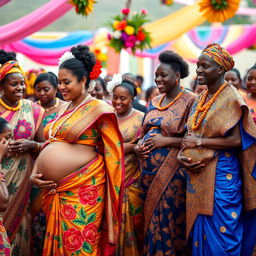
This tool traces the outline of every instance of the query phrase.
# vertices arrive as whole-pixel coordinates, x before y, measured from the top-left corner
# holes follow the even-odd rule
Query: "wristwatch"
[[[197,147],[203,146],[202,145],[202,139],[198,139],[197,141],[196,139],[196,143]]]

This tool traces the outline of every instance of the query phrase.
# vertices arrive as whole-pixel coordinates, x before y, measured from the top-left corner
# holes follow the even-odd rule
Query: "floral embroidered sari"
[[[131,152],[125,155],[125,177],[124,194],[122,206],[122,220],[119,241],[118,247],[116,255],[121,256],[131,255],[136,256],[142,255],[143,249],[143,204],[140,195],[142,191],[140,180],[140,172],[138,164],[138,159],[135,154]],[[143,120],[144,113],[134,109],[133,113],[130,117],[123,119],[118,119],[118,124],[124,140],[124,143],[132,143],[136,139]]]
[[[0,216],[0,255],[5,256],[10,256],[11,254],[11,247],[9,241],[9,239],[6,233],[6,231],[3,224],[3,220]]]
[[[32,158],[31,154],[27,152],[16,157],[8,157],[3,159],[1,163],[2,171],[5,175],[7,186],[9,193],[9,203],[6,211],[2,214],[6,230],[10,240],[13,252],[13,255],[30,255],[30,220],[31,218],[29,209],[30,185],[29,179],[32,168]],[[1,113],[1,117],[5,118],[9,122],[13,129],[13,135],[15,140],[24,139],[29,139],[33,140],[36,132],[41,123],[44,111],[40,106],[28,100],[23,99],[21,109],[15,112],[7,110]]]
[[[144,227],[144,255],[158,255],[185,256],[189,255],[187,251],[185,231],[186,226],[185,217],[186,174],[180,166],[177,157],[179,149],[174,147],[157,148],[150,152],[147,159],[140,159],[143,191],[145,224]],[[183,94],[172,106],[164,110],[159,110],[157,106],[161,96],[154,98],[149,106],[142,126],[141,133],[142,142],[154,134],[159,134],[170,137],[183,137],[186,131],[185,126],[190,110],[196,95],[185,90]]]
[[[43,208],[46,214],[47,224],[46,234],[43,255],[65,256],[70,255],[112,255],[115,251],[118,240],[121,216],[121,209],[122,187],[124,171],[123,155],[123,151],[121,142],[122,138],[118,128],[115,115],[112,107],[102,101],[95,100],[91,100],[79,108],[60,128],[55,137],[57,141],[95,146],[99,155],[90,162],[64,178],[57,185],[56,194],[52,195],[45,192],[43,194]],[[53,131],[65,118],[68,112],[62,115],[58,121],[54,124]],[[45,129],[46,139],[51,124],[48,124]],[[47,143],[55,143],[50,140]]]

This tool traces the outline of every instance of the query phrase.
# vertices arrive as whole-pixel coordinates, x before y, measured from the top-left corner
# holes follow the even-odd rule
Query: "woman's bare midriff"
[[[78,144],[74,144],[62,142],[53,142],[49,144],[42,150],[37,159],[37,172],[43,174],[43,180],[51,180],[55,182],[59,181],[66,176],[70,174],[79,168],[85,165],[97,157],[97,154],[94,147]]]

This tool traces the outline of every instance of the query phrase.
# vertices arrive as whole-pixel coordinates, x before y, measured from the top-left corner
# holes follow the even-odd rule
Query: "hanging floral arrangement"
[[[210,22],[223,22],[228,19],[233,17],[238,9],[239,8],[240,0],[199,0],[198,5],[199,3],[200,11],[206,19]]]
[[[75,6],[76,13],[81,15],[84,16],[88,16],[93,10],[94,4],[97,2],[94,0],[69,0],[69,3]]]
[[[108,38],[110,41],[110,46],[114,48],[118,53],[123,49],[131,49],[133,55],[137,49],[142,50],[146,48],[150,48],[151,38],[149,32],[147,32],[143,26],[145,23],[149,21],[147,17],[147,13],[144,9],[139,13],[131,13],[130,8],[126,8],[122,10],[122,14],[118,15],[113,18],[113,21],[109,22],[109,26],[112,28],[112,32],[108,34]]]
[[[173,0],[160,0],[161,4],[170,6],[171,5],[173,4]]]

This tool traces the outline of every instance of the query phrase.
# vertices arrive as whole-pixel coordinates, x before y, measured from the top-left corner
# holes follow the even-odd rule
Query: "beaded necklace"
[[[8,110],[12,111],[16,111],[20,110],[22,104],[22,100],[20,100],[18,101],[18,105],[15,107],[11,107],[6,104],[2,99],[1,97],[0,100],[0,104],[5,108]]]
[[[60,103],[59,98],[55,97],[55,102],[54,106],[48,108],[44,108],[45,112],[49,112],[59,106],[59,101]],[[41,105],[41,103],[42,102],[38,101],[38,104]]]
[[[215,101],[218,96],[226,87],[228,83],[226,82],[224,82],[210,100],[205,104],[207,97],[209,93],[209,90],[207,89],[204,94],[203,94],[199,100],[195,113],[192,118],[192,130],[197,130],[201,125],[205,117],[212,105]],[[198,117],[200,112],[203,112],[202,113],[198,119]]]
[[[182,88],[182,91],[177,95],[173,101],[172,101],[167,105],[163,107],[161,107],[161,104],[164,98],[165,98],[165,94],[162,96],[157,105],[157,109],[161,111],[165,110],[167,109],[175,103],[182,95],[184,91]]]
[[[63,120],[56,128],[53,134],[53,128],[56,122],[61,118],[62,114],[66,112],[66,111],[70,106],[72,102],[70,102],[66,108],[64,110],[52,123],[49,130],[49,141],[54,140],[57,133],[60,129],[63,124],[80,108],[85,102],[92,98],[90,94],[88,94],[84,100],[75,108],[68,114],[66,116]]]

